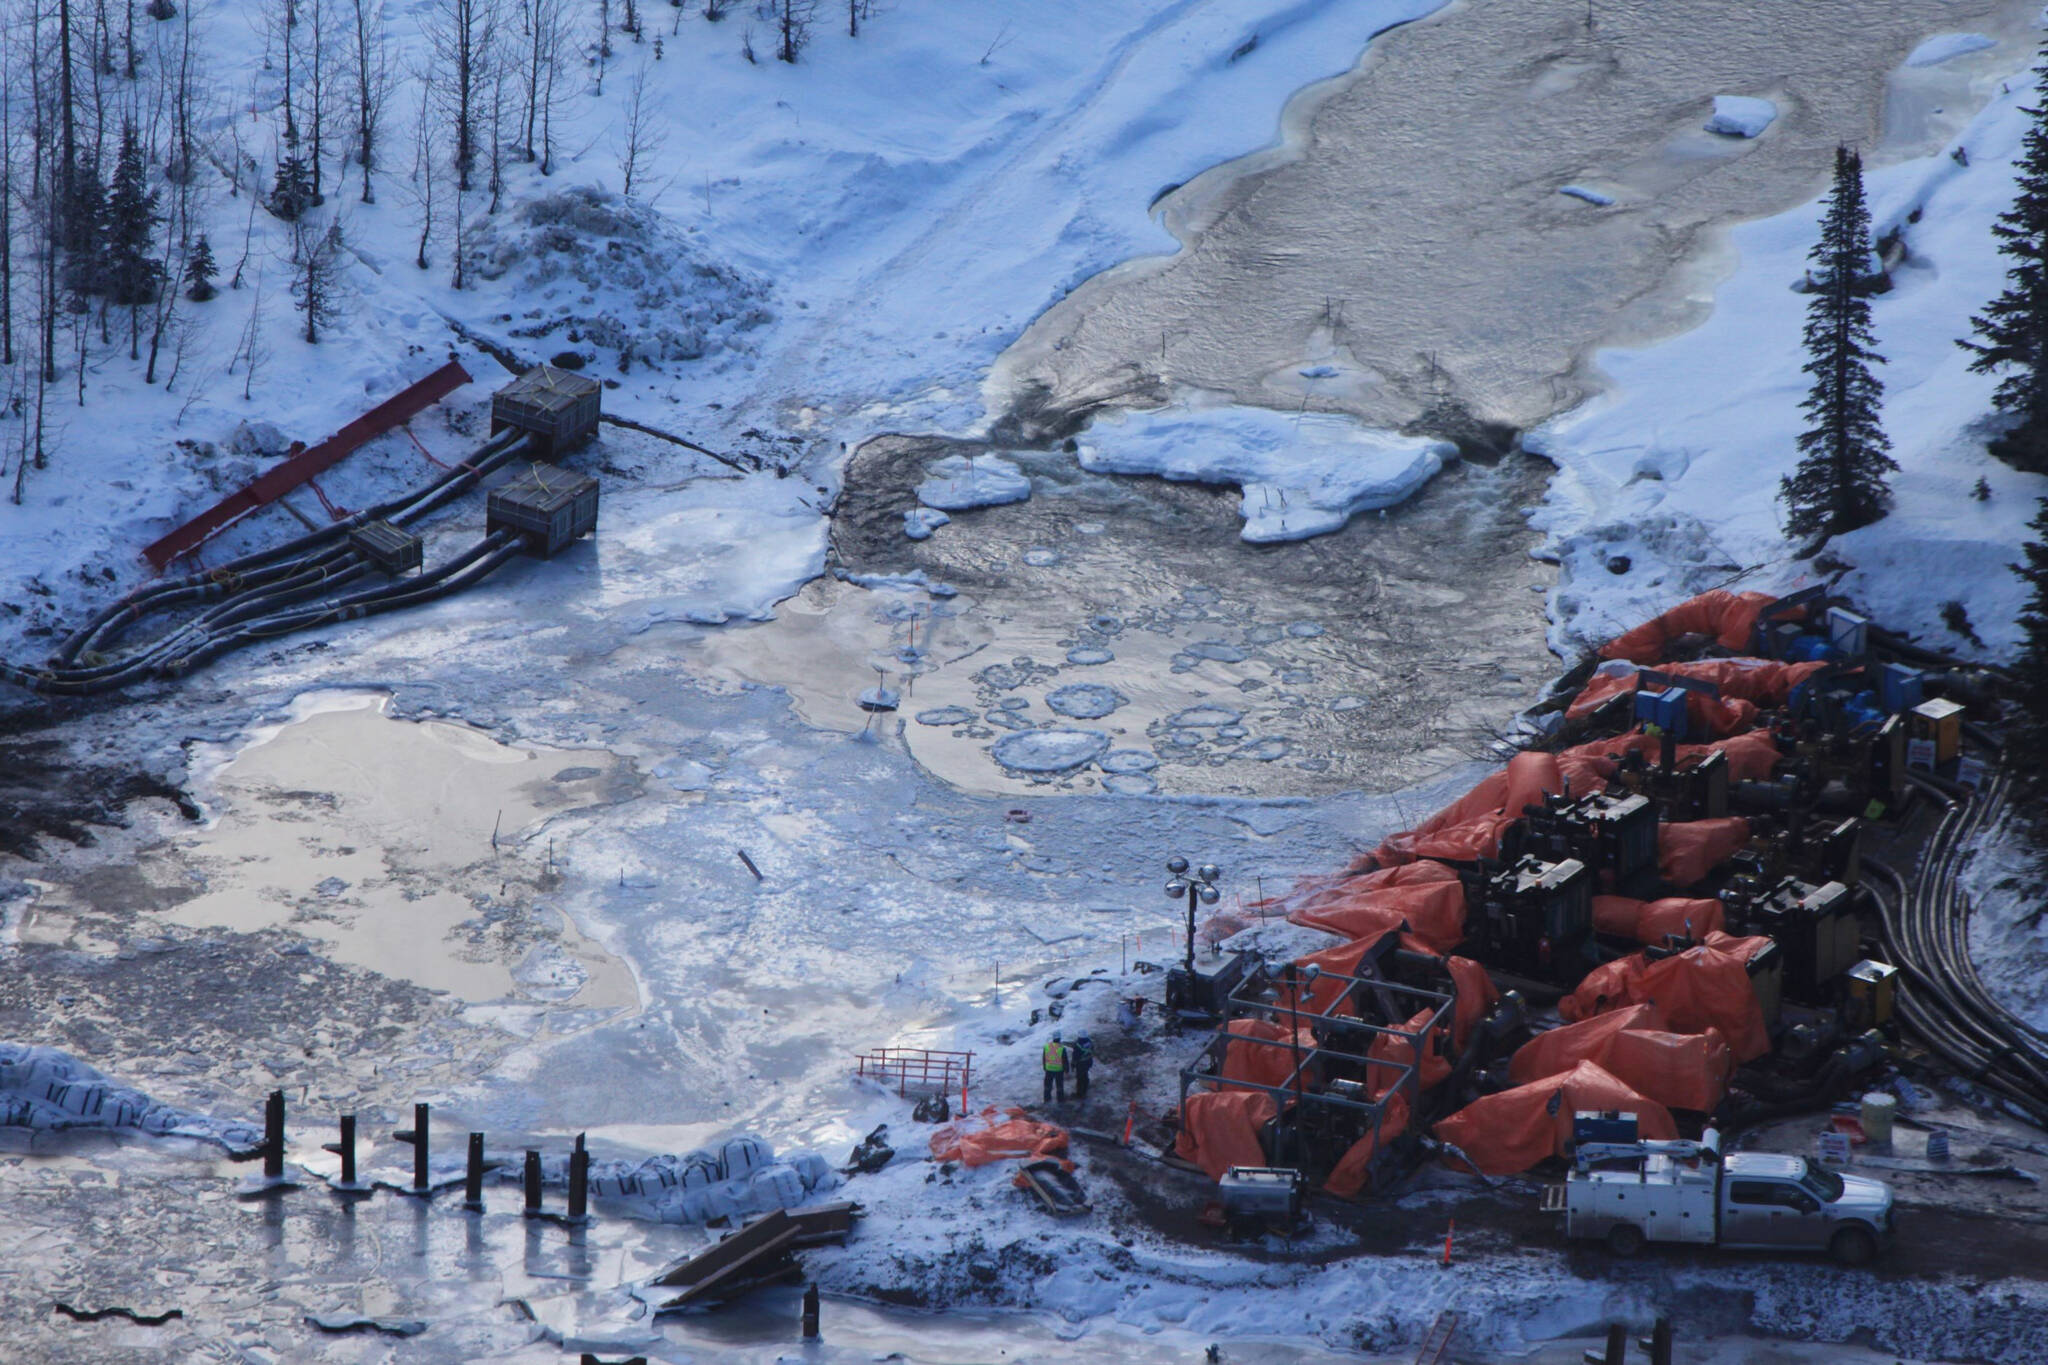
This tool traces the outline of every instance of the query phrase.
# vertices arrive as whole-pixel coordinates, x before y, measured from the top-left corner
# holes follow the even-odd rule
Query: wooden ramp
[[[793,1211],[780,1209],[755,1219],[697,1255],[678,1263],[650,1282],[653,1287],[681,1291],[656,1302],[657,1311],[670,1311],[722,1301],[787,1276],[796,1269],[793,1253],[800,1248],[845,1240],[860,1209],[849,1200]]]
[[[1457,1311],[1447,1309],[1440,1314],[1424,1339],[1415,1358],[1415,1365],[1452,1365],[1449,1348],[1461,1317]]]

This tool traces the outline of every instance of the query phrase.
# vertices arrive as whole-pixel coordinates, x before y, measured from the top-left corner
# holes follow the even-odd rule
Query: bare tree
[[[304,319],[304,337],[308,344],[318,344],[320,328],[333,320],[338,310],[337,292],[343,242],[340,223],[331,221],[324,233],[315,233],[302,223],[294,224],[294,235],[305,238],[299,244],[299,263],[292,287],[293,298]]]
[[[568,0],[519,0],[519,37],[520,150],[527,163],[542,162],[542,174],[552,173],[552,158],[549,138],[563,54],[569,44]]]
[[[778,58],[787,63],[795,63],[803,49],[809,42],[816,9],[816,0],[776,0],[776,23],[778,38]]]
[[[595,94],[602,96],[606,64],[613,54],[610,42],[611,20],[611,0],[598,0],[599,6],[598,38],[595,56]]]
[[[249,402],[252,398],[253,384],[259,370],[269,357],[269,350],[262,337],[262,277],[259,269],[252,293],[251,308],[236,355],[230,360],[229,369],[231,374],[236,357],[245,364],[244,400]]]
[[[469,191],[476,162],[479,119],[492,63],[491,40],[495,17],[493,0],[436,0],[428,34],[438,71],[446,76],[444,90],[453,141],[453,163],[459,190]]]
[[[414,158],[410,183],[421,229],[415,265],[422,270],[429,269],[428,247],[432,236],[435,219],[434,187],[437,176],[433,151],[435,111],[438,103],[431,73],[423,72],[416,76],[419,96],[414,125]]]
[[[333,116],[328,97],[333,56],[330,43],[329,0],[297,0],[306,17],[310,50],[306,54],[307,117],[305,127],[311,175],[311,202],[315,205],[324,202],[323,179],[323,136]]]
[[[630,198],[646,161],[660,150],[666,139],[665,134],[652,124],[653,111],[646,100],[648,71],[644,62],[635,73],[628,93],[618,149],[618,164],[623,180],[622,193]]]
[[[388,51],[382,26],[381,0],[351,0],[350,67],[355,89],[355,143],[353,157],[363,172],[362,202],[373,203],[379,125],[391,86]]]

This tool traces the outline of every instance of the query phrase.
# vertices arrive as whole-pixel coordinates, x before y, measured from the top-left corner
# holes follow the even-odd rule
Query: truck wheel
[[[1834,1234],[1829,1245],[1830,1252],[1834,1260],[1840,1264],[1850,1266],[1862,1266],[1874,1259],[1877,1250],[1875,1239],[1868,1230],[1858,1227],[1845,1227]]]
[[[1632,1257],[1641,1251],[1645,1243],[1644,1233],[1637,1225],[1626,1223],[1616,1223],[1608,1232],[1606,1242],[1611,1252],[1620,1257]]]

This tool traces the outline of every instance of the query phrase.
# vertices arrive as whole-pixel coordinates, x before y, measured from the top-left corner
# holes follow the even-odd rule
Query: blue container
[[[1573,1139],[1575,1147],[1593,1143],[1632,1143],[1638,1140],[1639,1132],[1637,1113],[1622,1111],[1576,1111],[1574,1116]]]
[[[1866,690],[1846,699],[1843,705],[1841,718],[1844,728],[1853,731],[1881,726],[1886,718],[1886,713],[1881,707],[1875,694]]]
[[[1684,688],[1672,687],[1657,692],[1639,688],[1635,695],[1635,720],[1640,725],[1654,725],[1681,740],[1685,738],[1687,713],[1686,703],[1687,693]]]
[[[1789,643],[1783,656],[1787,661],[1804,662],[1831,659],[1837,656],[1838,652],[1827,639],[1816,635],[1801,635]]]
[[[1879,674],[1879,698],[1885,712],[1894,714],[1909,711],[1924,700],[1923,689],[1924,676],[1922,671],[1897,663],[1886,663]]]

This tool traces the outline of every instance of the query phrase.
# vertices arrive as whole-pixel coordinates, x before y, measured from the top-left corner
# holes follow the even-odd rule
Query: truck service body
[[[1765,1153],[1719,1153],[1718,1135],[1710,1131],[1701,1142],[1671,1140],[1580,1144],[1567,1182],[1546,1191],[1545,1208],[1564,1213],[1567,1237],[1603,1239],[1620,1254],[1631,1254],[1648,1241],[1681,1242],[1739,1249],[1826,1250],[1849,1264],[1865,1262],[1887,1246],[1893,1233],[1892,1193],[1882,1182],[1835,1172],[1803,1157]]]

